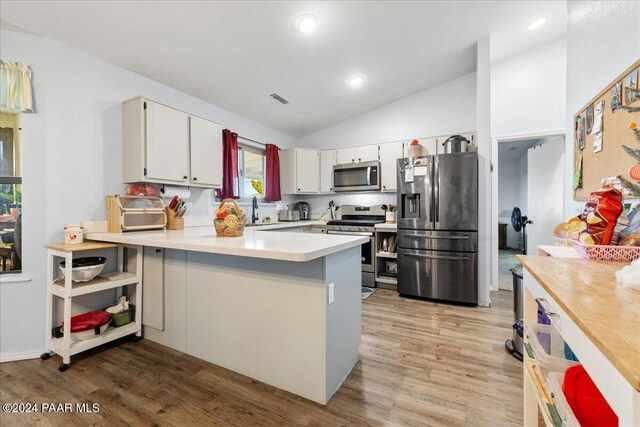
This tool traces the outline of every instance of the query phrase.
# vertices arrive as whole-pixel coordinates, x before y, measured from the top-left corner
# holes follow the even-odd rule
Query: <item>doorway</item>
[[[553,244],[553,231],[557,224],[563,222],[563,205],[564,138],[564,134],[553,135],[511,139],[507,138],[495,140],[497,145],[497,165],[496,193],[494,223],[498,233],[496,244],[494,264],[496,273],[494,277],[494,288],[502,290],[513,290],[513,280],[511,270],[518,262],[515,255],[525,253],[536,256],[538,245]],[[520,218],[514,227],[514,210],[517,206],[520,212]]]

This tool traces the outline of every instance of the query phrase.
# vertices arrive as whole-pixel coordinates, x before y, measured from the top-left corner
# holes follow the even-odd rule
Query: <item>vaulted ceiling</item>
[[[496,61],[564,35],[566,27],[566,4],[562,1],[517,1],[333,2],[271,1],[249,2],[162,1],[3,1],[0,6],[3,28],[19,28],[55,39],[120,66],[297,137],[301,137],[475,70],[475,41],[491,35],[493,60]],[[302,34],[294,27],[295,19],[304,12],[318,16],[319,24],[313,34]],[[545,15],[548,23],[538,31],[527,31],[524,26],[533,19]],[[366,74],[366,82],[357,89],[348,86],[347,78],[356,73]],[[291,102],[283,106],[268,96],[276,92]]]

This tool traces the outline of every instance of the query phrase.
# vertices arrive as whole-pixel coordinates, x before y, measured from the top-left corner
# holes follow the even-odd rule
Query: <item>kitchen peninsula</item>
[[[141,245],[145,247],[143,313],[144,337],[154,341],[322,404],[326,404],[345,379],[357,361],[361,330],[360,247],[368,238],[362,237],[289,232],[286,228],[276,232],[278,225],[257,227],[248,227],[241,238],[218,238],[212,226],[187,228],[183,230],[124,233],[89,233],[87,239],[108,242]]]

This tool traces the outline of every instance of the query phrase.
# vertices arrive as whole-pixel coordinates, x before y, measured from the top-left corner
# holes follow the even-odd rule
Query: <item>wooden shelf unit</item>
[[[382,239],[386,238],[390,235],[397,235],[397,229],[386,227],[376,227],[375,232],[376,257],[375,264],[375,276],[376,286],[382,288],[396,290],[397,288],[397,279],[389,277],[380,276],[379,272],[386,270],[386,260],[397,260],[397,252],[392,253],[390,252],[384,252],[381,250],[382,244]]]
[[[46,348],[42,358],[46,360],[52,352],[62,357],[64,363],[59,367],[60,372],[66,370],[70,362],[71,356],[130,334],[140,337],[142,330],[142,267],[143,257],[142,246],[134,245],[124,245],[91,241],[73,245],[57,244],[46,245],[47,251],[47,290],[46,313]],[[135,320],[129,324],[117,328],[109,327],[101,334],[85,341],[75,341],[71,339],[71,334],[65,334],[59,338],[53,337],[53,319],[54,297],[62,299],[63,305],[63,322],[66,326],[71,324],[71,308],[72,298],[82,295],[104,291],[110,289],[116,289],[117,298],[121,297],[126,286],[134,286],[132,292],[128,295],[131,303],[135,305]],[[102,273],[88,282],[72,282],[72,263],[76,252],[105,249],[117,249],[117,271],[113,272]],[[58,277],[59,260],[65,260],[64,279]],[[136,251],[133,256],[127,251]],[[125,258],[125,248],[127,253]]]

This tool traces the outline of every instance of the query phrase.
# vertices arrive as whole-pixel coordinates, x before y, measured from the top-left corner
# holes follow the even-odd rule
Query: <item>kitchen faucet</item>
[[[257,197],[255,196],[253,196],[252,203],[252,218],[251,223],[254,224],[259,220],[258,211],[258,204]]]

